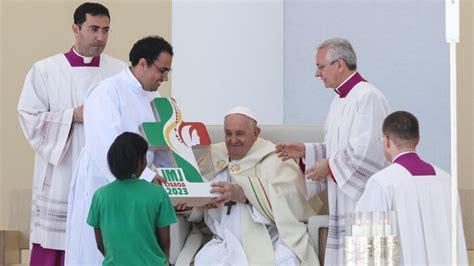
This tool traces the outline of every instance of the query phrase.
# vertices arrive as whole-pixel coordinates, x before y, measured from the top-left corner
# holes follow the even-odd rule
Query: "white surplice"
[[[414,176],[402,166],[395,163],[371,177],[367,184],[366,189],[357,204],[356,211],[368,212],[373,211],[396,211],[397,214],[401,247],[401,263],[407,265],[451,265],[451,178],[449,174],[434,166],[436,175],[420,176]],[[467,256],[461,212],[458,199],[457,235],[458,265],[467,265]]]
[[[27,140],[35,152],[33,184],[31,226],[30,231],[30,242],[39,244],[44,248],[60,250],[65,250],[65,238],[67,211],[67,202],[72,173],[79,154],[84,145],[83,124],[72,123],[74,108],[82,105],[84,96],[88,88],[97,82],[118,73],[127,65],[123,62],[106,55],[100,55],[100,65],[96,67],[72,67],[64,54],[58,54],[35,63],[27,75],[18,106],[20,125]]]
[[[387,163],[383,154],[383,146],[380,140],[383,121],[388,114],[389,106],[383,94],[370,83],[363,81],[356,84],[345,97],[335,96],[331,104],[330,109],[324,125],[325,143],[306,143],[305,161],[308,168],[313,163],[324,158],[328,159],[331,172],[333,176],[317,184],[321,189],[327,186],[328,192],[329,216],[330,214],[328,239],[326,246],[325,265],[338,265],[343,263],[343,253],[345,230],[345,214],[354,211],[356,203],[365,188],[365,184],[371,175],[384,168]],[[307,181],[307,190],[310,191],[315,182]],[[313,192],[319,192],[319,189],[314,189]],[[309,199],[313,195],[307,195]]]
[[[241,233],[240,211],[250,211],[253,220],[258,223],[265,224],[272,241],[275,258],[275,265],[301,265],[295,254],[287,247],[279,237],[276,227],[255,208],[247,204],[237,202],[232,206],[229,214],[227,214],[228,210],[227,206],[221,205],[217,208],[204,211],[204,219],[206,224],[214,235],[214,238],[204,245],[196,255],[194,263],[196,266],[219,265],[237,265],[242,266],[249,265],[242,244]],[[226,171],[221,171],[211,182],[216,182],[223,181],[230,182],[230,177]],[[195,212],[191,215],[190,220],[197,219],[193,217],[197,213]]]
[[[133,75],[130,69],[126,68],[122,72],[115,76],[100,82],[90,89],[86,96],[84,107],[84,113],[85,147],[81,153],[78,162],[71,184],[68,207],[69,217],[67,224],[67,245],[65,261],[67,265],[98,265],[102,263],[103,257],[97,248],[93,228],[88,225],[86,221],[93,194],[98,188],[115,180],[108,167],[107,158],[108,149],[117,136],[126,131],[140,134],[139,129],[143,122],[156,121],[150,103],[154,98],[159,97],[159,93],[145,91],[139,82]],[[147,167],[140,177],[151,182],[156,173]],[[153,162],[154,155],[150,151],[147,155],[148,163]]]

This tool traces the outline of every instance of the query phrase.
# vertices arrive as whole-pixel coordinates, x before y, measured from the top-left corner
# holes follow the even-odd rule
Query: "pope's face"
[[[253,120],[243,115],[239,114],[231,114],[226,117],[224,123],[225,141],[229,156],[233,160],[239,160],[243,158],[248,152],[251,148],[258,137],[260,131]]]

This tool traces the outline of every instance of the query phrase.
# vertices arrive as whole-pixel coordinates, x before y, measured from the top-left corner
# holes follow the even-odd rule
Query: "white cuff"
[[[305,147],[305,156],[306,157],[302,158],[304,164],[308,167],[314,164],[315,162],[315,152],[314,148],[313,143],[304,143]]]
[[[145,168],[143,172],[140,177],[140,179],[143,179],[147,181],[151,182],[156,175],[157,173],[152,170],[149,168]]]

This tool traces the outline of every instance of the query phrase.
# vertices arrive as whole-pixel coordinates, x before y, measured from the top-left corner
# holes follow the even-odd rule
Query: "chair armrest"
[[[190,231],[191,225],[186,219],[183,215],[177,215],[177,223],[170,225],[170,237],[171,241],[170,246],[170,256],[169,260],[170,264],[175,264],[176,261],[184,245]]]
[[[192,224],[192,229],[179,255],[176,260],[175,266],[187,266],[191,265],[192,260],[194,259],[195,255],[204,242],[204,237],[203,235],[196,225]]]
[[[315,215],[317,216],[313,216],[308,219],[308,233],[313,243],[316,252],[318,256],[320,256],[319,251],[319,229],[321,228],[325,228],[329,227],[329,215]]]

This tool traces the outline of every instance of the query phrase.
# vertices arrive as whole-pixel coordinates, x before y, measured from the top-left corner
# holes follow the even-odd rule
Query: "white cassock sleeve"
[[[103,176],[107,178],[108,182],[112,182],[116,179],[109,170],[107,159],[107,152],[113,142],[118,135],[123,132],[121,125],[121,117],[119,109],[120,100],[117,94],[113,93],[113,90],[102,87],[108,83],[100,83],[90,92],[85,101],[84,110],[84,120],[87,121],[84,126],[87,141],[86,143],[86,147],[95,164]]]
[[[117,136],[125,131],[122,125],[120,112],[125,110],[120,110],[120,99],[114,90],[110,90],[102,87],[100,87],[110,83],[100,83],[90,94],[84,106],[84,120],[87,121],[84,126],[87,140],[87,149],[96,165],[99,169],[102,175],[106,177],[109,183],[116,179],[109,170],[107,159],[107,154],[111,145]],[[140,178],[151,181],[157,173],[146,167]]]
[[[61,95],[48,95],[48,88],[46,88],[44,73],[34,65],[27,75],[20,98],[18,106],[19,118],[20,125],[27,140],[35,151],[51,164],[56,165],[60,162],[62,156],[67,149],[69,143],[68,139],[70,135],[74,108],[70,108],[62,110],[50,110],[50,99],[57,99],[61,101]],[[70,99],[64,99],[65,102]]]
[[[375,173],[384,168],[386,161],[383,152],[383,147],[382,142],[378,139],[381,135],[383,121],[388,113],[388,105],[383,95],[374,93],[368,93],[357,102],[357,106],[352,121],[345,121],[351,125],[348,132],[348,144],[342,149],[331,155],[329,159],[330,170],[340,190],[354,201],[358,200],[365,188],[367,180]]]
[[[313,164],[322,159],[326,159],[326,145],[323,143],[304,143],[305,147],[305,157],[303,161],[307,169],[313,165]],[[303,188],[305,195],[306,200],[308,200],[319,194],[327,189],[327,178],[320,181],[315,181],[308,179],[307,180],[305,175],[302,175],[303,181]]]

